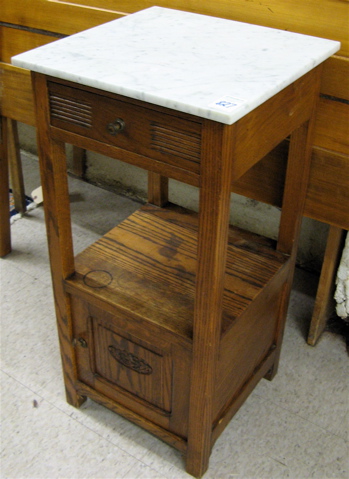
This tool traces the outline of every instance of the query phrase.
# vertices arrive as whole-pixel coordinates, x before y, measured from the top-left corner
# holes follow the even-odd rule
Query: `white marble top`
[[[157,7],[152,7],[136,13],[13,57],[11,61],[14,65],[100,89],[228,124],[232,124],[339,50],[339,42],[207,16]]]

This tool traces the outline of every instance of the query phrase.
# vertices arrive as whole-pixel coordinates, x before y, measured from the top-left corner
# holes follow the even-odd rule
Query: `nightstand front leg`
[[[228,238],[230,195],[232,167],[229,155],[231,144],[234,138],[232,134],[233,130],[221,125],[207,122],[203,129],[203,149],[201,169],[200,202],[198,244],[196,289],[193,338],[193,353],[190,398],[187,464],[187,472],[196,477],[201,477],[207,469],[212,445],[212,433],[214,417],[214,395],[216,387],[216,376],[220,342],[224,284]]]
[[[65,147],[64,143],[51,138],[49,131],[49,108],[46,81],[44,76],[33,74],[33,81],[37,111],[39,159],[44,201],[45,216],[53,289],[58,331],[66,392],[67,402],[78,408],[86,399],[76,394],[75,385],[77,378],[76,361],[73,342],[71,310],[69,298],[64,290],[63,281],[74,273],[74,263],[67,173]]]

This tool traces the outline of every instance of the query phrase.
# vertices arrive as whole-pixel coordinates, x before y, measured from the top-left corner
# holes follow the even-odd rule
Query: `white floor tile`
[[[348,423],[345,419],[348,413],[349,403],[349,362],[346,358],[345,343],[331,333],[325,333],[315,348],[310,346],[303,339],[299,338],[294,328],[287,326],[282,351],[282,357],[278,373],[272,382],[261,381],[256,390],[259,395],[313,423],[343,438],[348,438]]]
[[[85,478],[123,478],[134,465],[135,459],[61,411],[9,376],[2,373],[2,407],[3,421],[2,444],[2,477],[10,479],[31,478],[41,479],[70,478],[80,479]]]
[[[124,477],[124,479],[167,479],[167,476],[164,475],[160,472],[156,470],[151,468],[143,463],[137,462]]]
[[[211,458],[211,467],[214,471],[207,477],[229,477],[229,474],[236,474],[240,477],[257,477],[262,479],[285,477],[305,478],[310,477],[314,469],[324,467],[329,462],[339,470],[345,470],[345,465],[348,449],[348,445],[345,440],[334,435],[304,419],[262,398],[256,394],[251,396],[233,419],[215,445]]]

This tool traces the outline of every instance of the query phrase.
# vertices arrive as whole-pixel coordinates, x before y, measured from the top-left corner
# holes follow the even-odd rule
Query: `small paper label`
[[[42,203],[43,203],[43,197],[42,188],[41,186],[32,191],[31,196],[36,204],[38,205]]]
[[[225,96],[210,104],[209,106],[215,108],[223,110],[229,110],[234,109],[240,106],[244,103],[244,100],[240,99],[230,96]]]

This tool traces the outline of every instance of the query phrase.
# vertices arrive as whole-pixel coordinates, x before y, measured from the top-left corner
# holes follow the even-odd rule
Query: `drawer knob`
[[[122,119],[118,118],[113,122],[109,123],[107,126],[107,130],[111,135],[115,136],[119,133],[123,131],[125,127],[125,123]]]

